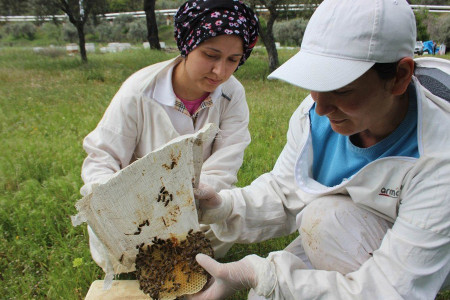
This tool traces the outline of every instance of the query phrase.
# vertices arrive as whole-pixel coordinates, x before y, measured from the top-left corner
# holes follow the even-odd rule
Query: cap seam
[[[373,56],[372,51],[372,50],[375,46],[374,43],[375,45],[374,37],[378,31],[379,30],[381,21],[380,22],[381,16],[382,16],[380,12],[382,8],[380,8],[381,2],[382,1],[376,1],[375,5],[376,5],[374,20],[371,37],[370,37],[368,53],[367,59],[369,59]]]
[[[317,55],[325,57],[335,58],[339,58],[347,60],[365,62],[375,62],[376,64],[376,60],[367,58],[368,59],[357,59],[352,57],[336,55],[325,54],[320,52],[302,49],[301,51],[304,52],[315,55]]]

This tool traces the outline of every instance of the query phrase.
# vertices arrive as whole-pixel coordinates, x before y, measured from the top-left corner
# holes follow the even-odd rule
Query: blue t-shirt
[[[390,156],[402,156],[419,158],[417,135],[417,101],[414,87],[410,85],[409,94],[409,108],[406,116],[397,129],[384,139],[376,144],[367,148],[360,148],[352,144],[349,137],[337,133],[332,130],[329,120],[326,116],[320,116],[315,113],[315,103],[310,111],[311,130],[313,150],[313,176],[315,180],[324,185],[331,187],[340,184],[344,179],[348,179],[366,165],[377,159]]]

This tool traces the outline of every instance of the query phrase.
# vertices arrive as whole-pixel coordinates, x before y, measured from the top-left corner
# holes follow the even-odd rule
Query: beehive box
[[[143,293],[139,288],[139,283],[135,280],[114,280],[110,289],[105,291],[103,288],[104,284],[104,280],[97,280],[92,283],[88,292],[86,296],[85,300],[150,300],[149,296]]]

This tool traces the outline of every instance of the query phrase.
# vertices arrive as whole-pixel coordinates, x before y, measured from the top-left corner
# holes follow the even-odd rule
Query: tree
[[[295,15],[309,18],[313,12],[317,4],[321,2],[321,0],[306,0],[302,1],[284,0],[246,0],[255,11],[260,7],[267,9],[267,13],[257,13],[260,20],[260,35],[267,51],[269,60],[269,71],[271,72],[275,70],[279,65],[278,53],[276,47],[274,36],[273,27],[276,20],[281,16],[294,14],[288,9],[290,4],[299,4],[303,5],[303,10],[296,11]]]
[[[152,49],[162,50],[161,49],[158,35],[158,31],[155,12],[155,4],[156,0],[144,0],[144,10],[146,15],[147,33],[147,38],[149,42],[151,50]]]
[[[420,41],[424,41],[429,40],[429,35],[426,22],[430,17],[430,16],[427,10],[422,10],[422,9],[416,12],[415,13],[416,20],[417,40]]]
[[[431,39],[435,41],[439,44],[442,43],[450,47],[450,14],[442,14],[442,15],[435,17],[428,25],[428,30],[430,34]]]
[[[85,36],[84,27],[89,17],[104,13],[108,7],[106,0],[34,0],[34,7],[38,16],[47,15],[54,15],[62,11],[68,16],[70,22],[76,27],[79,40],[79,48],[82,61],[87,63],[87,57],[85,45]]]
[[[30,13],[29,6],[29,4],[27,0],[0,0],[0,15],[6,16],[19,15],[26,15]]]

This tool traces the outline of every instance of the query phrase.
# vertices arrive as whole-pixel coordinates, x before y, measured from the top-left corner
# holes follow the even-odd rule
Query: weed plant
[[[44,55],[17,48],[0,49],[0,265],[0,294],[2,299],[83,299],[93,281],[104,277],[102,270],[92,261],[89,250],[86,225],[72,227],[70,216],[76,214],[75,203],[80,197],[79,190],[82,185],[80,171],[85,154],[82,148],[82,140],[97,124],[113,96],[125,79],[132,73],[145,66],[174,57],[177,54],[145,50],[136,50],[105,54],[89,54],[89,63],[83,64],[78,57]],[[263,50],[256,50],[254,54],[236,74],[245,87],[251,116],[249,126],[253,141],[245,153],[244,163],[238,175],[239,179],[238,186],[246,186],[260,174],[271,170],[285,143],[289,117],[306,95],[306,91],[278,81],[267,81],[267,56]],[[295,233],[290,236],[251,245],[235,245],[222,261],[234,261],[253,253],[265,256],[272,251],[282,249],[295,237]],[[295,52],[280,52],[281,61],[285,60]],[[245,292],[241,292],[231,299],[246,299]]]

